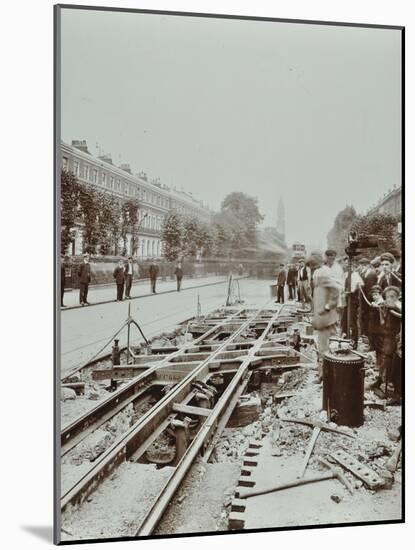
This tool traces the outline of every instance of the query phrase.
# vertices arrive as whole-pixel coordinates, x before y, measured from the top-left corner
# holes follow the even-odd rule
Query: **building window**
[[[73,172],[75,176],[79,176],[79,163],[78,161],[74,161],[73,166]]]
[[[95,168],[93,171],[93,177],[92,179],[93,183],[97,183],[98,177],[98,172]]]
[[[102,173],[102,185],[105,186],[106,182],[106,174],[104,173]]]
[[[110,178],[110,188],[113,189],[114,185],[114,178],[112,175]]]
[[[121,183],[119,179],[117,179],[117,191],[120,191],[121,189]]]
[[[89,179],[89,167],[90,166],[86,165],[84,167],[84,179],[87,180]]]
[[[63,170],[67,171],[68,167],[68,157],[62,157],[62,166]]]

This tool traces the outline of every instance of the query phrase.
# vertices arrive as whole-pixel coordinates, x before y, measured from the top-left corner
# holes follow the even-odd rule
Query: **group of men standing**
[[[116,285],[116,301],[122,301],[125,299],[131,299],[131,290],[134,276],[139,276],[140,272],[138,264],[134,262],[133,256],[129,256],[127,260],[120,259],[117,265],[113,271],[113,275]],[[81,262],[78,267],[77,272],[79,284],[79,302],[81,306],[91,305],[88,301],[88,291],[92,276],[92,271],[89,254],[84,254]],[[148,268],[151,292],[156,295],[156,285],[159,272],[159,266],[153,259]],[[61,307],[66,307],[64,300],[66,272],[69,266],[68,258],[66,257],[61,259]],[[174,273],[177,284],[177,291],[181,290],[183,275],[183,269],[180,261],[176,266]]]
[[[335,336],[350,339],[355,350],[358,346],[359,338],[365,337],[370,351],[375,352],[378,376],[371,388],[376,389],[385,384],[385,396],[388,392],[388,383],[393,384],[393,394],[389,404],[398,404],[401,400],[401,302],[402,272],[399,251],[386,252],[371,260],[363,257],[358,262],[350,261],[347,256],[337,260],[335,250],[327,250],[322,261],[315,260],[312,267],[303,260],[299,260],[297,265],[292,264],[286,269],[282,263],[277,275],[277,302],[284,303],[286,285],[289,299],[312,305],[313,325],[318,334],[319,373],[322,374],[322,357],[329,349],[330,337]]]
[[[330,336],[349,337],[355,350],[358,346],[359,338],[366,337],[370,352],[375,352],[378,376],[371,389],[375,389],[385,385],[384,395],[388,395],[388,383],[393,384],[393,394],[389,404],[399,404],[401,400],[401,308],[401,299],[402,277],[399,253],[395,250],[395,256],[388,251],[370,261],[366,258],[361,258],[357,263],[349,261],[347,257],[336,261],[336,251],[328,250],[325,254],[325,261],[313,274],[313,326],[318,332],[319,369],[321,375],[322,357],[329,349]]]
[[[295,300],[304,303],[311,303],[312,285],[312,271],[309,265],[302,259],[300,259],[297,264],[289,264],[288,268],[286,268],[285,264],[281,263],[278,270],[276,283],[277,287],[277,302],[281,303],[285,303],[285,290],[287,285],[288,291],[288,296],[289,300]]]
[[[134,272],[133,256],[129,256],[128,260],[125,264],[121,259],[118,265],[115,269],[113,274],[117,285],[117,301],[122,301],[123,297],[124,283],[125,285],[125,299],[131,299],[130,294]],[[157,279],[159,274],[159,266],[156,262],[152,261],[148,268],[151,288],[151,292],[155,294],[157,293],[156,288]],[[177,285],[177,291],[180,291],[183,277],[183,271],[181,263],[179,262],[176,267],[174,273]],[[137,264],[137,270],[139,269]]]

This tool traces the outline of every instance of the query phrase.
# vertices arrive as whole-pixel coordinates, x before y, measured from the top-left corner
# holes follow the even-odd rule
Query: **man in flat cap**
[[[367,306],[366,321],[367,326],[366,335],[369,341],[369,347],[371,351],[375,351],[376,357],[376,364],[380,373],[381,371],[382,350],[383,344],[383,327],[381,323],[380,310],[379,306],[383,305],[383,300],[381,287],[375,283],[372,287],[368,296],[367,297],[371,306]],[[375,387],[379,386],[379,381],[377,380],[374,386]]]
[[[394,283],[398,283],[397,282],[392,272],[395,261],[394,256],[389,252],[387,252],[382,254],[380,258],[382,273],[379,279],[378,283],[381,287],[383,292],[388,286],[396,285],[394,286],[401,286]]]

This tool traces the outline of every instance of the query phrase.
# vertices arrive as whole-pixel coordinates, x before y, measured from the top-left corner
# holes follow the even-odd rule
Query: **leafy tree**
[[[71,230],[75,225],[78,215],[78,210],[80,187],[76,178],[72,173],[62,170],[61,175],[61,253],[65,254],[72,240]]]
[[[351,230],[356,232],[358,238],[364,237],[370,235],[375,235],[378,239],[378,248],[364,249],[364,255],[370,259],[371,259],[383,252],[390,251],[396,248],[400,249],[400,238],[397,230],[398,218],[389,214],[376,214],[374,215],[369,215],[359,216],[352,225]]]
[[[182,252],[183,241],[184,223],[183,218],[176,212],[171,212],[165,217],[161,234],[161,240],[163,244],[165,257],[170,261],[176,261],[180,256]]]
[[[183,224],[182,241],[182,255],[185,256],[195,257],[198,251],[202,246],[203,243],[201,234],[202,230],[202,226],[196,218],[188,218],[184,220]]]
[[[259,223],[263,220],[263,216],[260,214],[257,203],[257,199],[241,192],[232,192],[226,196],[221,205],[221,211],[224,213],[233,214],[232,219],[238,220],[240,228],[243,228],[243,233],[247,242],[251,245],[256,245],[256,230]]]
[[[337,214],[332,228],[327,235],[327,239],[328,247],[334,249],[340,255],[344,254],[345,249],[347,246],[348,239],[347,238],[353,224],[357,218],[356,210],[353,206],[348,205]]]
[[[82,219],[84,223],[83,234],[83,252],[95,254],[100,240],[101,232],[99,220],[99,199],[96,191],[83,185],[80,185],[79,202],[80,210],[82,215]]]
[[[199,235],[199,239],[198,247],[202,252],[202,257],[215,257],[218,251],[217,246],[217,239],[218,237],[217,226],[213,225],[209,226],[203,223],[200,228]]]

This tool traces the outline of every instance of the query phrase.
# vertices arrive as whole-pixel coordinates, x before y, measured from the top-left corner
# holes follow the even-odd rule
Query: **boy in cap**
[[[401,403],[401,360],[398,354],[398,341],[401,328],[401,305],[399,300],[400,296],[400,289],[395,286],[389,286],[383,291],[384,301],[384,305],[381,310],[381,314],[383,318],[383,347],[382,351],[383,361],[383,368],[385,379],[385,395],[387,395],[387,385],[390,380],[393,383],[394,391],[392,398],[388,403],[390,405],[396,405]]]
[[[368,306],[367,317],[367,335],[369,342],[369,347],[371,351],[375,351],[376,355],[376,362],[379,370],[380,366],[383,340],[383,330],[381,324],[379,307],[384,302],[381,293],[381,289],[379,285],[374,285],[371,290],[369,298],[370,306]]]
[[[385,397],[387,394],[387,388],[388,382],[392,382],[398,380],[399,378],[394,371],[394,367],[396,359],[397,343],[397,337],[401,329],[401,311],[399,299],[400,293],[400,289],[394,286],[389,286],[383,292],[384,301],[379,308],[382,340],[379,367],[379,377],[371,387],[374,388],[379,387],[385,381]],[[395,387],[394,392],[400,391],[400,388]]]
[[[368,266],[363,277],[363,288],[362,286],[363,293],[367,300],[370,301],[371,294],[371,290],[373,286],[378,284],[378,280],[381,272],[380,256],[372,260]],[[369,307],[366,302],[365,298],[361,295],[360,308],[360,324],[361,334],[368,337],[368,321]]]

